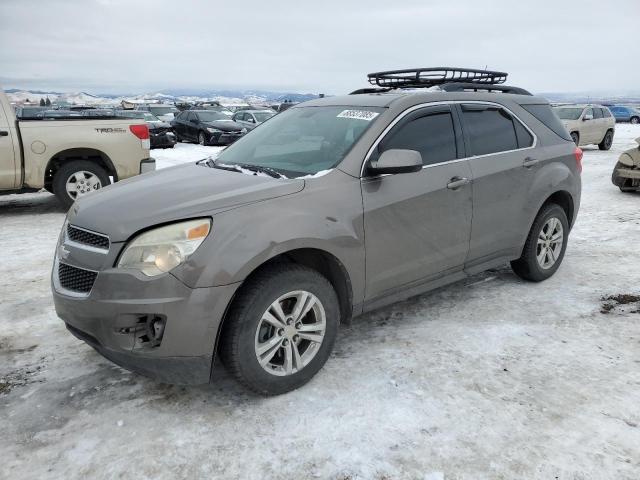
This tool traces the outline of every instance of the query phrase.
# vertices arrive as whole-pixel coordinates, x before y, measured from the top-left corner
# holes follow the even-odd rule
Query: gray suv
[[[57,247],[51,280],[56,311],[70,331],[113,362],[164,382],[186,384],[209,383],[215,354],[240,382],[263,395],[279,394],[300,387],[317,373],[329,357],[341,323],[363,313],[510,262],[518,276],[536,283],[552,276],[561,264],[580,202],[582,154],[545,101],[521,89],[502,85],[506,73],[466,70],[465,84],[449,70],[422,69],[369,74],[373,87],[350,95],[319,99],[294,106],[245,136],[216,157],[125,180],[78,200],[69,211]]]

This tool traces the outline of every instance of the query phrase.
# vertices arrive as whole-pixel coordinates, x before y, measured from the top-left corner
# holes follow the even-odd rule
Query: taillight
[[[580,148],[576,146],[574,151],[577,167],[580,174],[582,171],[582,164],[583,152]]]
[[[145,124],[141,124],[143,125],[130,125],[129,128],[132,133],[141,140],[148,140],[149,138],[149,130],[147,125]]]

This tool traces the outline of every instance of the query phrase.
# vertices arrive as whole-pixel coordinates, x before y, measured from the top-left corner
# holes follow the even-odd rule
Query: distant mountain
[[[13,89],[4,90],[13,102],[22,103],[28,99],[32,102],[38,102],[40,98],[48,98],[53,102],[73,104],[103,105],[120,103],[122,99],[142,101],[156,101],[165,103],[207,101],[216,100],[222,103],[281,103],[285,101],[300,102],[318,98],[317,94],[308,93],[304,94],[256,90],[228,90],[180,89],[169,89],[151,93],[123,95],[107,94],[92,94],[85,92],[66,93],[49,91]]]
[[[640,92],[627,92],[622,94],[614,92],[582,92],[574,93],[552,92],[538,94],[552,102],[573,103],[628,104],[640,104]]]

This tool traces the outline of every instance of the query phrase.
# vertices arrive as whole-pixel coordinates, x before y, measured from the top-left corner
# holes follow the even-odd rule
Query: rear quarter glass
[[[525,104],[520,106],[532,115],[558,136],[563,139],[568,141],[572,141],[571,137],[564,127],[561,121],[548,104]]]

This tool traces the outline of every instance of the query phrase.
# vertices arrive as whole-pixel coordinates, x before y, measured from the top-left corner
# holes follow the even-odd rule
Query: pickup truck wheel
[[[637,117],[635,116],[630,118],[630,123],[635,124],[636,124],[640,123],[640,117]]]
[[[564,209],[556,204],[547,204],[539,213],[533,223],[520,258],[510,263],[514,272],[522,278],[529,281],[538,282],[545,280],[553,275],[559,267],[563,259],[566,250],[569,225]]]
[[[104,169],[95,163],[83,160],[65,162],[56,172],[53,179],[53,191],[65,208],[69,208],[76,199],[110,184],[108,176]]]
[[[605,135],[605,136],[602,141],[598,144],[599,149],[602,150],[610,150],[611,147],[613,142],[613,133],[610,129]]]
[[[204,146],[207,145],[207,142],[205,134],[202,132],[201,131],[198,135],[198,142],[199,144]]]
[[[259,272],[242,287],[225,321],[220,342],[220,356],[225,366],[236,379],[250,389],[262,395],[277,395],[299,388],[310,380],[323,366],[331,353],[338,329],[339,312],[337,295],[329,281],[315,270],[296,264],[280,264]]]
[[[570,134],[571,138],[576,145],[577,147],[579,144],[579,135],[577,132],[573,132]]]

